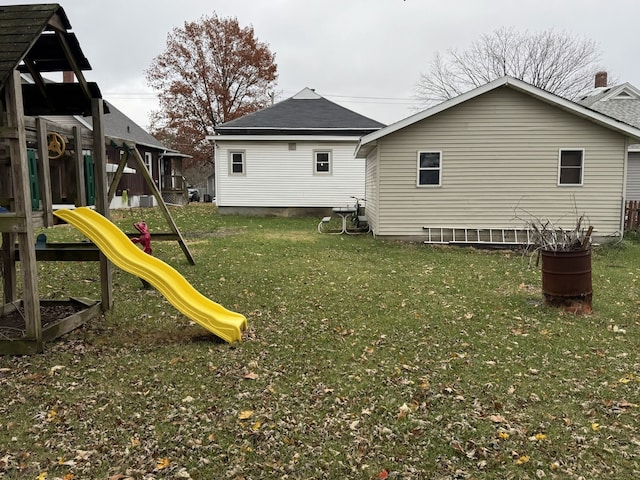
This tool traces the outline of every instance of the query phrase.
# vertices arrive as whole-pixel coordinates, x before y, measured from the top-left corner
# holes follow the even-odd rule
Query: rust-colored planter
[[[542,289],[545,303],[556,306],[567,306],[578,302],[585,306],[587,311],[591,311],[592,299],[591,249],[584,250],[568,251],[553,251],[541,250],[542,268]]]

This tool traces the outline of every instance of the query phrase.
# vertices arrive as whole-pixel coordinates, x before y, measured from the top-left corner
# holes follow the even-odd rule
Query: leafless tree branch
[[[506,75],[514,77],[568,99],[574,99],[591,89],[595,73],[602,68],[597,65],[600,58],[599,48],[593,40],[580,38],[551,29],[535,33],[519,32],[512,28],[502,28],[489,34],[484,34],[465,51],[449,50],[444,54],[437,52],[431,61],[427,72],[421,74],[415,88],[415,96],[421,107],[427,107],[453,97]]]

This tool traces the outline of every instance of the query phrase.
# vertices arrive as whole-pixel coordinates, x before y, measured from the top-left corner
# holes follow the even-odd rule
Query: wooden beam
[[[110,217],[109,212],[109,205],[107,202],[106,148],[104,130],[104,105],[102,99],[96,98],[92,98],[92,105],[93,137],[93,152],[95,168],[95,177],[96,211],[108,219]],[[112,272],[111,263],[104,254],[100,253],[101,289],[101,304],[104,311],[110,310],[113,305]]]
[[[119,182],[123,174],[125,168],[127,164],[129,157],[129,151],[125,148],[124,154],[119,163],[118,167],[112,180],[109,189],[108,196],[108,200],[109,206],[115,195],[116,190]]]
[[[86,308],[75,313],[67,317],[47,326],[43,331],[43,335],[44,341],[51,341],[77,328],[88,321],[99,316],[101,310],[99,303],[88,299],[80,298],[71,298],[70,300],[85,306]],[[45,306],[48,302],[53,305],[58,304],[69,304],[69,301],[44,301]]]
[[[32,60],[27,57],[24,57],[23,61],[29,72],[34,82],[43,98],[49,107],[52,107],[52,105],[47,94],[45,82],[40,73],[34,65]]]
[[[191,265],[195,265],[195,262],[182,236],[169,211],[163,199],[161,194],[146,167],[140,154],[135,146],[129,147],[147,183],[151,189],[157,201],[159,206],[167,221],[172,232],[178,236],[178,242],[187,259]]]
[[[42,205],[44,226],[49,227],[54,226],[54,221],[52,211],[52,199],[51,186],[50,169],[48,148],[47,127],[47,121],[39,117],[36,120],[36,126],[38,142],[38,172],[40,195]]]
[[[15,251],[16,235],[12,233],[2,232],[2,258],[3,288],[4,302],[5,304],[13,302],[17,299],[17,283]]]
[[[23,102],[20,73],[15,69],[5,83],[5,96],[7,111],[7,122],[9,126],[17,127],[19,139],[10,139],[11,167],[16,216],[25,216],[25,232],[17,233],[21,262],[21,267],[23,294],[23,299],[26,327],[26,339],[35,339],[37,351],[42,351],[42,335],[35,249],[35,239],[31,214],[31,199],[29,183],[29,173],[27,155],[27,145],[24,120]]]
[[[78,126],[73,126],[73,133],[75,145],[75,151],[74,160],[75,168],[77,173],[76,178],[76,197],[75,206],[87,206],[86,184],[84,158],[82,148],[82,141],[81,128]]]
[[[88,100],[94,100],[90,91],[89,87],[85,78],[74,57],[66,39],[65,33],[58,30],[56,30],[55,33],[61,45],[66,58],[74,73],[85,95]]]

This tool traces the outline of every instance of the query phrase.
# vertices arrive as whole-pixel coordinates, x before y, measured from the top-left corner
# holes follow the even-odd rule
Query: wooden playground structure
[[[19,311],[25,322],[19,335],[8,337],[0,331],[0,354],[30,354],[42,352],[46,341],[53,340],[113,306],[111,264],[97,248],[91,252],[81,248],[62,251],[44,248],[35,235],[36,229],[52,227],[59,221],[53,214],[54,209],[92,206],[99,213],[109,219],[109,201],[113,194],[107,183],[106,164],[106,141],[104,131],[104,114],[108,112],[97,84],[86,81],[82,72],[92,69],[82,51],[64,11],[58,4],[0,6],[0,207],[0,231],[2,235],[2,265],[3,303],[0,309],[0,318]],[[37,261],[62,261],[95,260],[100,262],[100,301],[78,298],[43,300],[39,298]],[[48,304],[76,306],[76,312],[45,327],[42,322],[41,307]],[[68,116],[91,115],[93,124],[92,132],[44,120],[41,116]],[[173,231],[170,238],[177,239],[189,261],[193,260],[159,193],[153,191]],[[42,73],[73,72],[77,83],[44,81]],[[114,189],[126,160],[115,175]]]

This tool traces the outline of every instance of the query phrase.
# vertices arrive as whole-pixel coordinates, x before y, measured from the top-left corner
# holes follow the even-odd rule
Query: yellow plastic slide
[[[93,242],[105,255],[113,263],[120,268],[147,281],[155,288],[176,308],[182,313],[222,339],[230,343],[241,340],[241,331],[247,328],[247,320],[243,315],[229,310],[202,295],[178,272],[171,266],[139,249],[117,226],[100,214],[85,206],[70,210],[58,210],[54,212],[56,216],[75,227]]]

